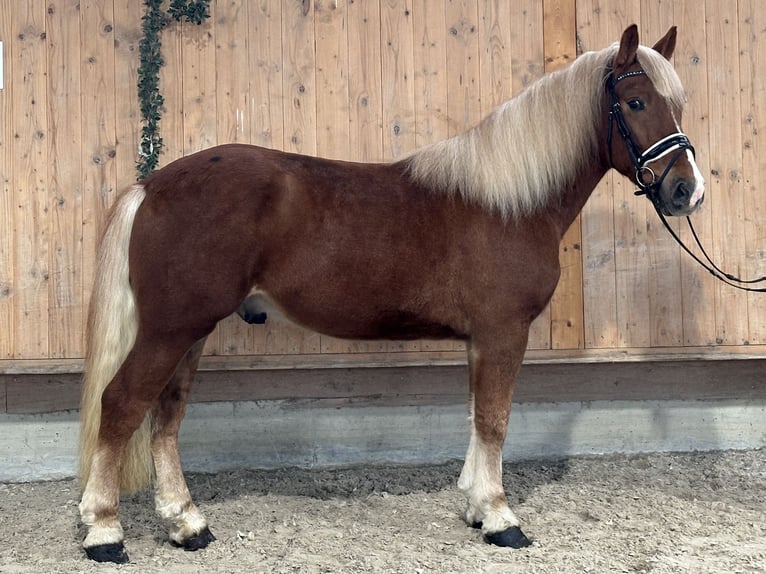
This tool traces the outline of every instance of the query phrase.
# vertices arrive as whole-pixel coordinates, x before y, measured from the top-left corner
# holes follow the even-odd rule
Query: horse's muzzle
[[[699,184],[696,180],[683,178],[673,181],[669,186],[669,190],[660,193],[661,199],[658,206],[665,216],[686,216],[691,214],[701,206],[704,200],[704,185]]]

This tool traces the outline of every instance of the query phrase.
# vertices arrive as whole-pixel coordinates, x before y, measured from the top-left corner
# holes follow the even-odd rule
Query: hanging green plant
[[[143,126],[139,145],[137,165],[138,180],[145,178],[157,167],[163,144],[159,128],[164,99],[159,88],[159,72],[164,63],[162,54],[161,33],[173,20],[178,21],[184,19],[190,23],[201,25],[209,16],[209,0],[171,0],[170,6],[166,13],[162,7],[164,0],[145,0],[146,11],[142,18],[142,37],[139,44],[138,95]]]

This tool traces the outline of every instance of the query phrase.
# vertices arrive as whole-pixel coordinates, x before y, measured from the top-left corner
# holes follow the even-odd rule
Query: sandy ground
[[[156,572],[255,573],[420,573],[424,572],[529,573],[766,573],[766,451],[590,457],[507,465],[504,480],[513,508],[534,545],[522,550],[499,549],[483,543],[479,532],[465,525],[460,516],[465,501],[454,485],[461,465],[362,467],[330,470],[234,471],[212,475],[189,475],[190,489],[219,540],[206,549],[192,554],[173,547],[166,541],[164,528],[153,512],[151,496],[147,493],[123,498],[121,512],[131,563],[121,566],[88,563],[78,546],[83,534],[77,515],[79,492],[76,481],[0,485],[0,573]]]

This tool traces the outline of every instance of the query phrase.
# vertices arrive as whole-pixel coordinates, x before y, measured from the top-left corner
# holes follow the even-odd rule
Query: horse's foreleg
[[[458,483],[459,488],[468,496],[466,519],[469,524],[481,527],[486,540],[493,544],[517,548],[527,546],[531,543],[520,529],[518,520],[509,507],[502,483],[502,448],[506,433],[514,382],[522,359],[527,337],[524,329],[523,335],[515,334],[516,340],[510,351],[507,346],[501,350],[496,347],[500,341],[492,341],[490,347],[472,344],[469,351],[471,399],[470,409],[471,437],[464,465]]]
[[[208,528],[206,520],[193,502],[183,475],[178,448],[178,432],[185,413],[185,406],[204,345],[204,339],[199,341],[189,350],[160,396],[159,400],[153,411],[153,419],[154,425],[151,446],[156,475],[156,489],[155,500],[157,512],[168,523],[170,540],[175,544],[189,550],[197,550],[205,547],[216,539]]]
[[[150,340],[139,335],[131,351],[116,375],[103,393],[101,417],[98,439],[92,460],[88,481],[85,487],[80,505],[81,520],[88,530],[83,545],[89,558],[102,562],[127,562],[128,558],[124,550],[123,531],[118,518],[119,497],[124,459],[130,439],[143,422],[148,411],[152,408],[189,346],[173,342]],[[147,447],[144,458],[145,464],[151,464],[150,454]]]

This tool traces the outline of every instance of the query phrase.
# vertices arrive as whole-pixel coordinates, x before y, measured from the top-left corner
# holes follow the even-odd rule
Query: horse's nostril
[[[674,205],[679,207],[685,205],[689,203],[692,192],[691,188],[684,181],[680,181],[675,187],[672,197],[672,201]]]

